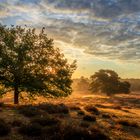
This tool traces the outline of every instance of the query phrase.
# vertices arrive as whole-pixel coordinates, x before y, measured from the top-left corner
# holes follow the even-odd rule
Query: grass
[[[4,119],[0,119],[0,136],[5,136],[9,134],[11,130],[11,129],[8,123],[6,123]]]
[[[109,119],[111,118],[111,115],[110,115],[106,113],[107,114],[102,114],[102,118]]]
[[[85,110],[93,114],[98,115],[100,114],[99,110],[94,106],[89,106],[89,105],[85,107]]]
[[[90,126],[89,122],[81,121],[80,126],[83,127],[88,128]]]
[[[36,123],[42,126],[50,126],[55,125],[61,122],[57,119],[53,117],[49,116],[45,116],[43,117],[37,117],[32,119],[31,121],[32,123]]]
[[[2,102],[0,102],[0,107],[3,107],[4,105],[4,103]]]
[[[22,120],[15,120],[11,123],[12,127],[19,127],[23,124]]]
[[[19,132],[21,135],[25,135],[31,137],[40,136],[42,132],[42,127],[38,124],[34,123],[30,123],[30,124],[23,125],[19,128]]]
[[[69,108],[64,104],[60,104],[56,105],[48,103],[44,104],[40,104],[38,107],[38,108],[46,111],[47,113],[52,114],[57,114],[59,113],[62,114],[60,113],[67,114],[69,113]]]
[[[66,125],[65,130],[68,130],[64,132],[64,139],[67,140],[95,140],[93,139],[98,140],[110,140],[110,138],[98,129],[94,129],[94,131],[92,127],[92,129],[77,127],[79,126],[73,126],[69,125],[71,126],[67,126]]]
[[[85,112],[81,110],[78,110],[77,114],[80,115],[85,115]]]
[[[35,106],[29,105],[25,106],[20,106],[18,109],[19,113],[22,114],[27,117],[31,117],[40,115],[40,112]]]
[[[70,106],[70,108],[69,106],[70,110],[80,111],[81,110],[79,106]]]
[[[24,140],[22,139],[28,140],[32,139],[33,140],[56,140],[54,139],[63,140],[71,139],[78,140],[83,140],[87,139],[91,140],[95,139],[96,140],[140,140],[140,109],[137,103],[137,107],[135,102],[129,102],[128,95],[122,95],[115,97],[112,99],[105,96],[97,96],[83,97],[79,96],[66,98],[56,99],[49,99],[44,103],[37,104],[33,105],[27,105],[15,106],[6,104],[0,108],[3,110],[0,112],[0,116],[2,121],[0,121],[0,132],[3,136],[0,135],[0,140]],[[140,97],[132,95],[134,99],[134,96],[138,100],[140,100]],[[130,100],[131,100],[131,94],[129,96]],[[129,111],[123,111],[127,109]]]
[[[133,121],[134,120],[129,121],[131,120],[119,120],[118,123],[124,126],[131,127],[139,128],[137,127],[139,127],[138,123]]]
[[[92,115],[85,115],[83,118],[84,121],[95,122],[96,121],[96,117]]]

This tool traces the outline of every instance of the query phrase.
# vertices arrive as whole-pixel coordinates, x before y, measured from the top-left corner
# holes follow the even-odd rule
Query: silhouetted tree
[[[79,79],[79,80],[77,84],[77,89],[80,90],[88,90],[89,88],[89,84],[88,79],[83,76]]]
[[[140,79],[135,79],[131,78],[133,79],[125,79],[125,81],[128,81],[131,85],[131,91],[139,92],[140,90]]]
[[[126,82],[122,82],[121,83],[120,78],[117,73],[112,70],[100,70],[93,75],[91,77],[90,89],[92,92],[96,92],[107,93],[105,94],[109,95],[117,93],[129,93],[130,91],[130,85],[129,83],[125,81]]]
[[[125,81],[124,82],[120,82],[119,89],[120,92],[123,93],[129,93],[130,91],[131,84],[129,82]]]
[[[53,46],[53,40],[48,38],[45,32],[43,27],[41,32],[37,34],[34,29],[29,29],[18,26],[14,26],[8,27],[0,25],[0,84],[6,88],[14,91],[14,103],[17,104],[19,103],[19,94],[23,91],[27,92],[31,96],[37,95],[37,96],[41,95],[45,97],[49,96],[65,96],[69,95],[72,91],[71,86],[72,82],[71,78],[72,74],[76,68],[76,64],[75,60],[72,64],[68,64],[67,59],[65,59],[63,54],[61,53],[59,49]]]

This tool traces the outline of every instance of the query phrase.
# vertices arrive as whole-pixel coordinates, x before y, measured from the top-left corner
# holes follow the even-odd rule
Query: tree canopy
[[[35,29],[25,28],[20,27],[22,26],[16,26],[7,27],[0,24],[0,82],[1,86],[4,86],[4,92],[0,92],[1,94],[6,92],[10,90],[14,90],[14,102],[15,104],[19,103],[18,98],[21,92],[24,91],[28,93],[28,95],[32,96],[37,95],[37,96],[41,95],[45,97],[50,96],[65,96],[69,95],[72,91],[71,85],[72,83],[71,77],[73,73],[76,68],[76,60],[70,65],[67,60],[58,48],[54,47],[53,40],[48,38],[43,27],[40,33],[36,33]]]
[[[90,77],[91,79],[90,88],[92,92],[96,92],[107,93],[105,94],[110,95],[118,93],[129,93],[130,91],[130,83],[125,81],[123,82],[115,71],[111,70],[99,70],[99,71],[95,73],[95,74]]]

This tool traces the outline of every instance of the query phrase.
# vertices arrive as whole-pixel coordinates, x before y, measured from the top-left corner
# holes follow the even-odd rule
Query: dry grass
[[[78,94],[73,95],[67,98],[53,99],[46,99],[40,98],[33,103],[35,104],[29,105],[23,105],[18,107],[12,105],[12,99],[8,97],[8,99],[5,98],[1,100],[6,102],[0,106],[0,114],[1,118],[5,120],[11,128],[11,132],[8,136],[0,137],[0,140],[11,140],[16,139],[14,140],[33,139],[40,139],[44,140],[47,138],[52,139],[56,138],[63,139],[67,139],[69,138],[83,140],[87,137],[90,139],[100,139],[106,140],[104,139],[119,140],[140,140],[140,95],[136,94],[126,95],[121,94],[110,98],[104,95],[86,95],[85,96],[83,92],[82,96]],[[21,103],[24,104],[24,102]]]

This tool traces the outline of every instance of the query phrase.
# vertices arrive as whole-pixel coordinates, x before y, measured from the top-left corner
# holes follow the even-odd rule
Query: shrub
[[[61,135],[61,128],[59,124],[51,126],[47,126],[43,127],[42,132],[42,139],[45,140],[55,140],[60,139]]]
[[[43,104],[39,105],[39,108],[45,110],[47,113],[52,114],[59,113],[68,114],[69,112],[69,110],[67,106],[63,104],[56,105],[47,103],[48,104]]]
[[[117,118],[119,118],[114,114],[112,114],[112,117]]]
[[[96,121],[96,117],[91,115],[85,115],[83,118],[84,122],[85,121],[95,122]]]
[[[20,134],[34,137],[35,136],[40,136],[42,133],[42,128],[39,124],[33,123],[29,123],[31,124],[23,125],[19,128],[19,132]]]
[[[0,107],[3,107],[4,105],[4,103],[2,102],[0,102]]]
[[[130,111],[125,109],[121,110],[125,112],[127,113],[130,113]]]
[[[78,127],[72,126],[67,126],[69,127],[65,127],[63,136],[64,138],[62,139],[67,140],[109,140],[111,139],[107,137],[104,133],[99,130],[95,130],[93,132],[93,130],[91,131],[90,129]]]
[[[43,117],[37,117],[31,120],[32,123],[36,123],[42,126],[50,126],[58,124],[60,121],[57,119],[53,117],[47,116]]]
[[[81,128],[82,127],[88,128],[90,125],[88,122],[83,121],[80,123]]]
[[[85,115],[85,112],[81,110],[76,113],[79,115]]]
[[[64,138],[62,139],[67,140],[83,140],[87,139],[90,140],[90,135],[87,130],[86,132],[84,128],[82,128],[73,126],[69,125],[70,126],[65,126],[64,130],[63,135]]]
[[[137,123],[132,121],[132,122],[128,120],[119,120],[118,123],[124,126],[127,126],[134,127],[138,128],[139,126]]]
[[[110,136],[108,136],[98,128],[96,128],[92,127],[90,130],[92,137],[93,140],[112,140],[108,137]]]
[[[102,114],[102,117],[108,119],[112,117],[108,114]]]
[[[27,117],[31,117],[35,116],[40,115],[40,111],[38,110],[39,109],[34,106],[22,106],[20,107],[19,108],[19,113],[20,113]]]
[[[69,108],[64,104],[59,104],[58,107],[58,114],[60,112],[66,114],[70,113],[69,112]]]
[[[0,119],[0,136],[5,136],[9,134],[11,130],[10,126],[2,119]]]
[[[93,114],[99,115],[100,113],[98,109],[96,107],[92,106],[87,106],[86,105],[85,110]]]
[[[70,130],[72,131],[67,133],[64,135],[64,140],[83,140],[88,139],[89,140],[90,139],[90,135],[85,131],[80,130],[82,129],[76,130],[78,129],[74,130]]]
[[[21,120],[14,120],[11,125],[14,127],[19,127],[23,124]]]
[[[115,109],[121,110],[122,109],[121,106],[117,105],[112,108]]]
[[[75,111],[79,110],[80,111],[81,110],[80,107],[76,106],[71,106],[69,107],[71,110],[75,110]]]

